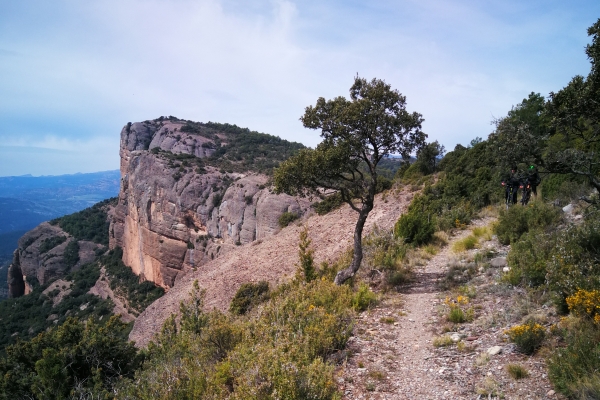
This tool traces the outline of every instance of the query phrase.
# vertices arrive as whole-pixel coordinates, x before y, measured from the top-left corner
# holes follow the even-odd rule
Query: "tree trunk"
[[[373,209],[372,201],[370,205],[364,205],[360,211],[358,220],[355,227],[354,236],[354,254],[350,266],[338,272],[333,283],[340,285],[350,278],[353,277],[360,267],[363,258],[362,245],[362,234],[369,212]]]

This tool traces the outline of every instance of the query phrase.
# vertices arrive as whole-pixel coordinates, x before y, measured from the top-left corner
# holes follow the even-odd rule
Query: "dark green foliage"
[[[438,175],[437,183],[431,184],[426,182],[421,195],[414,198],[413,214],[404,218],[403,224],[406,231],[402,233],[412,238],[422,226],[426,228],[424,238],[428,237],[431,230],[429,222],[434,221],[433,230],[437,229],[447,231],[465,224],[469,223],[474,214],[481,208],[498,202],[504,198],[504,190],[500,184],[502,171],[494,149],[489,141],[479,141],[472,147],[468,148],[458,145],[441,160],[437,167],[441,171]],[[422,184],[424,179],[416,162],[404,171],[401,179],[406,183],[415,183]]]
[[[0,354],[7,345],[14,343],[18,339],[29,339],[55,324],[47,319],[51,314],[55,314],[59,325],[65,321],[68,313],[73,316],[84,319],[93,316],[100,317],[106,308],[112,309],[111,302],[87,293],[100,276],[99,266],[93,264],[88,264],[83,266],[78,270],[69,274],[65,279],[73,282],[67,285],[71,290],[70,294],[63,299],[57,306],[53,307],[52,301],[41,292],[48,288],[48,284],[42,286],[38,284],[34,286],[33,292],[25,296],[6,300],[0,303],[0,317],[3,321],[0,325]],[[88,305],[82,310],[82,305]]]
[[[501,243],[507,245],[515,242],[525,233],[535,229],[543,230],[558,222],[560,218],[560,211],[555,208],[540,201],[531,203],[525,207],[517,205],[510,207],[508,211],[501,210],[498,224],[495,231]]]
[[[66,232],[72,235],[79,240],[86,240],[108,246],[109,236],[109,223],[106,212],[107,207],[116,204],[117,198],[111,198],[98,203],[91,207],[75,213],[50,221],[51,224],[58,225]]]
[[[427,198],[422,196],[418,196],[413,201],[410,206],[407,213],[403,214],[396,223],[394,227],[394,237],[404,239],[406,243],[413,243],[420,245],[428,243],[432,238],[435,231],[435,223],[433,215],[427,212],[425,207]]]
[[[556,235],[551,233],[547,234],[539,230],[533,230],[522,235],[519,240],[512,244],[507,259],[510,270],[504,277],[504,280],[513,285],[517,285],[521,284],[532,287],[542,286],[546,281],[547,264],[556,246]]]
[[[439,160],[444,156],[445,152],[445,147],[436,140],[435,142],[429,143],[421,148],[417,153],[417,160],[411,167],[417,170],[424,175],[428,175],[433,173],[437,171],[438,167]]]
[[[39,253],[41,254],[45,253],[59,245],[63,243],[67,240],[67,236],[54,236],[43,240],[39,248]],[[26,245],[25,248],[27,247]]]
[[[560,204],[567,204],[578,199],[583,196],[588,195],[591,191],[590,185],[580,176],[565,174],[552,174],[543,180],[540,186],[541,191],[544,200],[552,201],[556,201]]]
[[[557,306],[560,312],[567,312],[566,297],[574,294],[578,289],[593,290],[600,290],[600,216],[596,213],[589,216],[587,221],[581,226],[572,226],[560,233],[556,239],[556,245],[551,256],[548,260],[547,267],[547,279],[548,287],[554,292]]]
[[[38,399],[99,398],[112,398],[112,388],[121,377],[131,377],[140,364],[141,360],[135,347],[126,341],[127,325],[120,322],[118,317],[113,317],[105,324],[100,324],[92,319],[85,323],[73,318],[68,318],[64,323],[45,332],[28,341],[20,341],[6,349],[6,356],[0,360],[0,399],[34,398]]]
[[[98,260],[99,263],[106,268],[106,274],[110,282],[111,289],[127,298],[129,304],[135,312],[140,313],[153,302],[164,294],[164,289],[149,281],[140,282],[140,277],[133,273],[131,269],[122,262],[123,253],[121,247],[116,247]]]
[[[54,313],[58,324],[62,324],[66,319],[68,315],[82,319],[86,319],[93,316],[97,318],[112,313],[113,305],[110,300],[105,300],[87,293],[100,277],[100,266],[104,266],[113,291],[126,299],[133,312],[138,313],[142,311],[151,303],[164,294],[164,290],[148,281],[140,283],[139,278],[127,267],[122,263],[122,252],[121,248],[116,248],[93,263],[84,265],[79,269],[70,273],[63,279],[70,282],[66,284],[64,289],[70,289],[70,293],[58,304],[54,308],[51,299],[41,292],[47,288],[48,284],[41,286],[37,282],[32,293],[28,295],[13,299],[8,299],[0,303],[0,354],[8,344],[14,343],[17,338],[28,339],[43,331],[55,323],[47,318]],[[71,241],[68,246],[75,246],[76,241]]]
[[[318,215],[324,215],[335,209],[339,208],[343,203],[342,197],[340,193],[335,193],[325,197],[322,201],[314,203],[313,206]]]
[[[332,100],[318,99],[316,105],[307,107],[301,120],[306,128],[320,130],[323,141],[314,149],[302,149],[297,154],[281,164],[274,174],[275,192],[303,196],[321,195],[325,191],[336,191],[340,193],[343,201],[359,214],[355,228],[355,237],[361,237],[365,222],[372,209],[378,181],[377,167],[380,161],[392,154],[399,154],[406,160],[413,151],[421,148],[425,142],[426,134],[421,131],[422,115],[416,112],[410,113],[406,110],[406,98],[382,80],[374,79],[368,81],[357,76],[350,90],[350,99],[339,96]],[[354,240],[354,257],[349,267],[339,272],[335,280],[340,285],[354,275],[359,268],[362,260],[361,240]]]
[[[556,349],[548,360],[548,377],[557,390],[569,398],[578,399],[596,399],[600,397],[600,331],[597,325],[590,321],[581,320],[561,333],[567,345]]]
[[[216,150],[213,154],[205,160],[206,164],[210,165],[228,172],[242,172],[250,170],[271,174],[273,168],[278,166],[280,162],[285,160],[305,146],[300,143],[287,141],[272,135],[252,131],[247,128],[241,128],[235,125],[210,122],[206,123],[199,123],[187,121],[186,125],[182,126],[181,131],[205,137],[213,142],[203,143],[203,147]],[[225,145],[217,134],[226,135]]]
[[[67,245],[64,252],[63,257],[64,263],[68,270],[75,266],[79,260],[79,245],[77,240],[71,240]]]
[[[230,308],[230,312],[237,315],[241,315],[245,314],[256,305],[269,299],[269,284],[265,281],[261,281],[257,283],[245,283],[241,285],[231,302]]]
[[[290,212],[285,212],[280,215],[280,216],[278,220],[278,223],[281,228],[285,228],[286,227],[292,222],[298,219],[299,217],[300,216],[296,213]]]

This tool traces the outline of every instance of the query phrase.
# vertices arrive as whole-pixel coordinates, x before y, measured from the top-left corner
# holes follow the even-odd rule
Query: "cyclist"
[[[537,186],[540,184],[541,180],[540,176],[537,169],[535,165],[531,164],[533,165],[530,165],[527,171],[527,178],[529,181],[531,187],[531,191],[537,199]]]
[[[517,195],[520,184],[520,180],[517,171],[517,166],[512,166],[510,174],[506,174],[503,180],[501,185],[505,187],[505,199],[507,204],[511,203],[513,204],[517,204]]]

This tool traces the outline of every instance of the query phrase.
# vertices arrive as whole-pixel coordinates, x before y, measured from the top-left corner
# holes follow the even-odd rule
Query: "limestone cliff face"
[[[13,254],[13,261],[8,270],[8,279],[9,297],[18,297],[31,292],[31,280],[36,281],[41,284],[47,283],[68,273],[70,268],[76,269],[81,265],[94,260],[95,256],[94,250],[100,246],[92,242],[80,240],[78,241],[79,253],[79,261],[73,266],[67,266],[64,259],[65,251],[69,243],[73,238],[59,227],[44,222],[20,238],[18,242],[18,247]],[[56,241],[56,238],[63,238],[63,241]]]
[[[240,245],[271,235],[279,231],[278,220],[283,212],[304,213],[310,205],[308,201],[271,193],[266,187],[268,176],[253,172],[229,172],[203,164],[205,160],[226,144],[229,136],[214,129],[200,132],[191,130],[185,121],[156,120],[125,125],[121,133],[121,190],[110,228],[110,247],[123,247],[123,261],[137,274],[165,288],[172,287],[181,275]]]

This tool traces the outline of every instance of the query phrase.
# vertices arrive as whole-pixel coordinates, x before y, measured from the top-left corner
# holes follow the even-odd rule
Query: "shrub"
[[[292,222],[298,219],[299,217],[300,216],[296,213],[290,212],[285,212],[280,215],[280,216],[278,220],[278,223],[281,228],[285,228],[286,227]]]
[[[251,309],[258,304],[265,301],[269,298],[269,284],[265,281],[261,281],[257,283],[245,283],[241,285],[231,302],[230,307],[230,312],[234,314],[241,315],[246,314]]]
[[[0,397],[4,399],[15,398],[110,398],[114,386],[118,379],[132,377],[141,360],[133,343],[126,341],[127,324],[122,323],[116,315],[103,325],[92,319],[83,322],[70,317],[61,325],[43,332],[31,340],[19,342],[6,348],[6,357],[0,361]]]
[[[539,201],[530,203],[528,206],[511,206],[508,211],[502,210],[500,212],[498,223],[495,230],[499,240],[502,244],[507,245],[516,242],[524,234],[535,229],[543,230],[557,223],[560,218],[559,211],[551,206]]]
[[[331,400],[340,398],[334,379],[335,366],[325,360],[331,354],[344,348],[352,332],[351,293],[349,286],[338,286],[323,280],[316,280],[305,284],[294,282],[280,286],[260,312],[243,320],[236,320],[218,312],[208,313],[208,322],[199,332],[179,331],[174,317],[168,320],[154,342],[149,345],[147,359],[133,380],[124,380],[117,394],[117,398],[255,398],[314,399]]]
[[[464,310],[463,308],[470,302],[466,296],[458,295],[456,301],[446,297],[445,304],[448,309],[447,318],[450,322],[457,323],[462,323],[472,321],[474,317],[474,312],[472,308]]]
[[[566,298],[581,289],[590,290],[600,289],[600,265],[597,261],[600,256],[600,219],[594,214],[582,226],[572,226],[557,235],[556,244],[547,263],[547,280],[549,288],[556,294],[556,303],[560,311],[567,312]]]
[[[574,294],[566,298],[566,302],[571,313],[579,317],[588,318],[592,320],[596,323],[600,323],[600,291],[596,290],[582,290],[580,289]]]
[[[420,245],[428,243],[432,238],[435,231],[435,224],[432,215],[427,214],[416,210],[409,210],[408,212],[402,215],[396,223],[394,229],[394,236],[397,238],[403,238],[408,243],[413,243]]]
[[[353,296],[352,299],[352,308],[357,311],[364,311],[367,309],[377,301],[377,297],[375,293],[372,292],[367,284],[361,283],[358,290]]]
[[[558,391],[570,398],[589,399],[600,398],[600,361],[600,331],[594,322],[583,320],[578,322],[573,326],[563,331],[564,338],[566,345],[556,349],[548,359],[548,375],[551,382]]]
[[[531,319],[524,324],[515,326],[509,329],[505,332],[513,343],[515,343],[519,351],[525,354],[530,355],[534,353],[541,345],[545,338],[546,332],[545,328]]]
[[[520,240],[512,244],[507,258],[507,262],[510,267],[510,271],[503,276],[503,280],[513,285],[517,285],[521,284],[532,287],[536,287],[544,284],[546,280],[547,269],[547,265],[555,248],[555,243],[556,237],[552,234],[546,234],[537,230],[534,230],[523,235]]]
[[[308,237],[308,230],[306,225],[303,230],[300,232],[299,249],[298,251],[299,259],[298,267],[304,281],[309,282],[316,278],[317,274],[314,264],[314,250],[310,249],[311,241]]]

